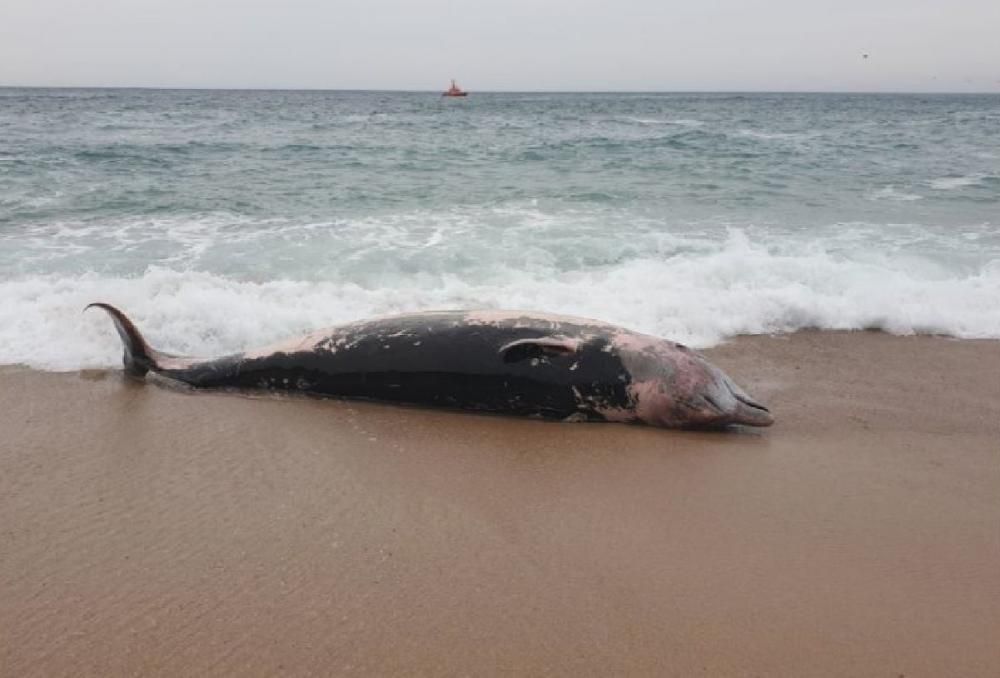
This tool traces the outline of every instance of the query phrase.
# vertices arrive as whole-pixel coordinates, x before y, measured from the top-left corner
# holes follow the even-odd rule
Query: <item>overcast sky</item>
[[[559,90],[1000,91],[1000,0],[465,0],[61,0],[0,0],[0,85],[400,89],[442,89],[453,76],[468,90]]]

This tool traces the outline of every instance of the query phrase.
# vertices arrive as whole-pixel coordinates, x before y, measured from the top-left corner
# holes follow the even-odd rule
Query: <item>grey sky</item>
[[[469,90],[775,90],[1000,91],[1000,0],[616,0],[466,0],[285,0],[1,0],[0,5],[0,85],[345,88],[374,89],[441,89],[452,76]]]

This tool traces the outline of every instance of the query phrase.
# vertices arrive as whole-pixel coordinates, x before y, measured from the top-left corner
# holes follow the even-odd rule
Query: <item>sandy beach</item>
[[[118,372],[46,373],[10,365],[0,375],[0,676],[356,675],[963,676],[1000,676],[1000,343],[874,333],[802,332],[788,337],[742,337],[705,353],[776,413],[774,428],[723,433],[681,432],[622,425],[562,424],[359,403],[187,393],[128,380]]]

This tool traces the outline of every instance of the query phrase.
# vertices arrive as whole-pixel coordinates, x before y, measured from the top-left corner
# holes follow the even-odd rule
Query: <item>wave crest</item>
[[[215,274],[154,267],[135,277],[102,276],[98,274],[31,276],[0,282],[0,363],[23,363],[40,369],[65,370],[118,365],[121,349],[108,321],[97,314],[81,315],[80,310],[91,301],[112,302],[130,313],[155,346],[174,353],[211,356],[237,351],[309,330],[378,314],[446,308],[518,308],[593,317],[703,348],[738,334],[783,333],[805,328],[879,329],[898,334],[931,333],[967,338],[1000,338],[1000,261],[992,260],[959,274],[918,256],[901,257],[871,252],[849,256],[834,247],[754,244],[743,231],[734,230],[716,248],[679,251],[672,255],[631,259],[600,267],[555,272],[550,268],[493,270],[481,279],[445,273],[416,272],[367,286],[345,281],[282,280],[263,282],[242,281]]]

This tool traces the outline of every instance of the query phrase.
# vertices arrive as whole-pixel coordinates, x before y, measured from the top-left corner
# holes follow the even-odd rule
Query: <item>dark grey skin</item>
[[[735,385],[727,375],[686,346],[593,320],[510,311],[455,311],[409,314],[363,321],[323,330],[264,348],[207,360],[171,356],[151,348],[128,317],[110,304],[94,303],[110,315],[123,342],[125,371],[139,377],[151,372],[199,388],[295,391],[313,395],[366,399],[561,420],[635,422],[667,427],[722,427],[732,424],[767,426],[774,422],[770,412]]]

